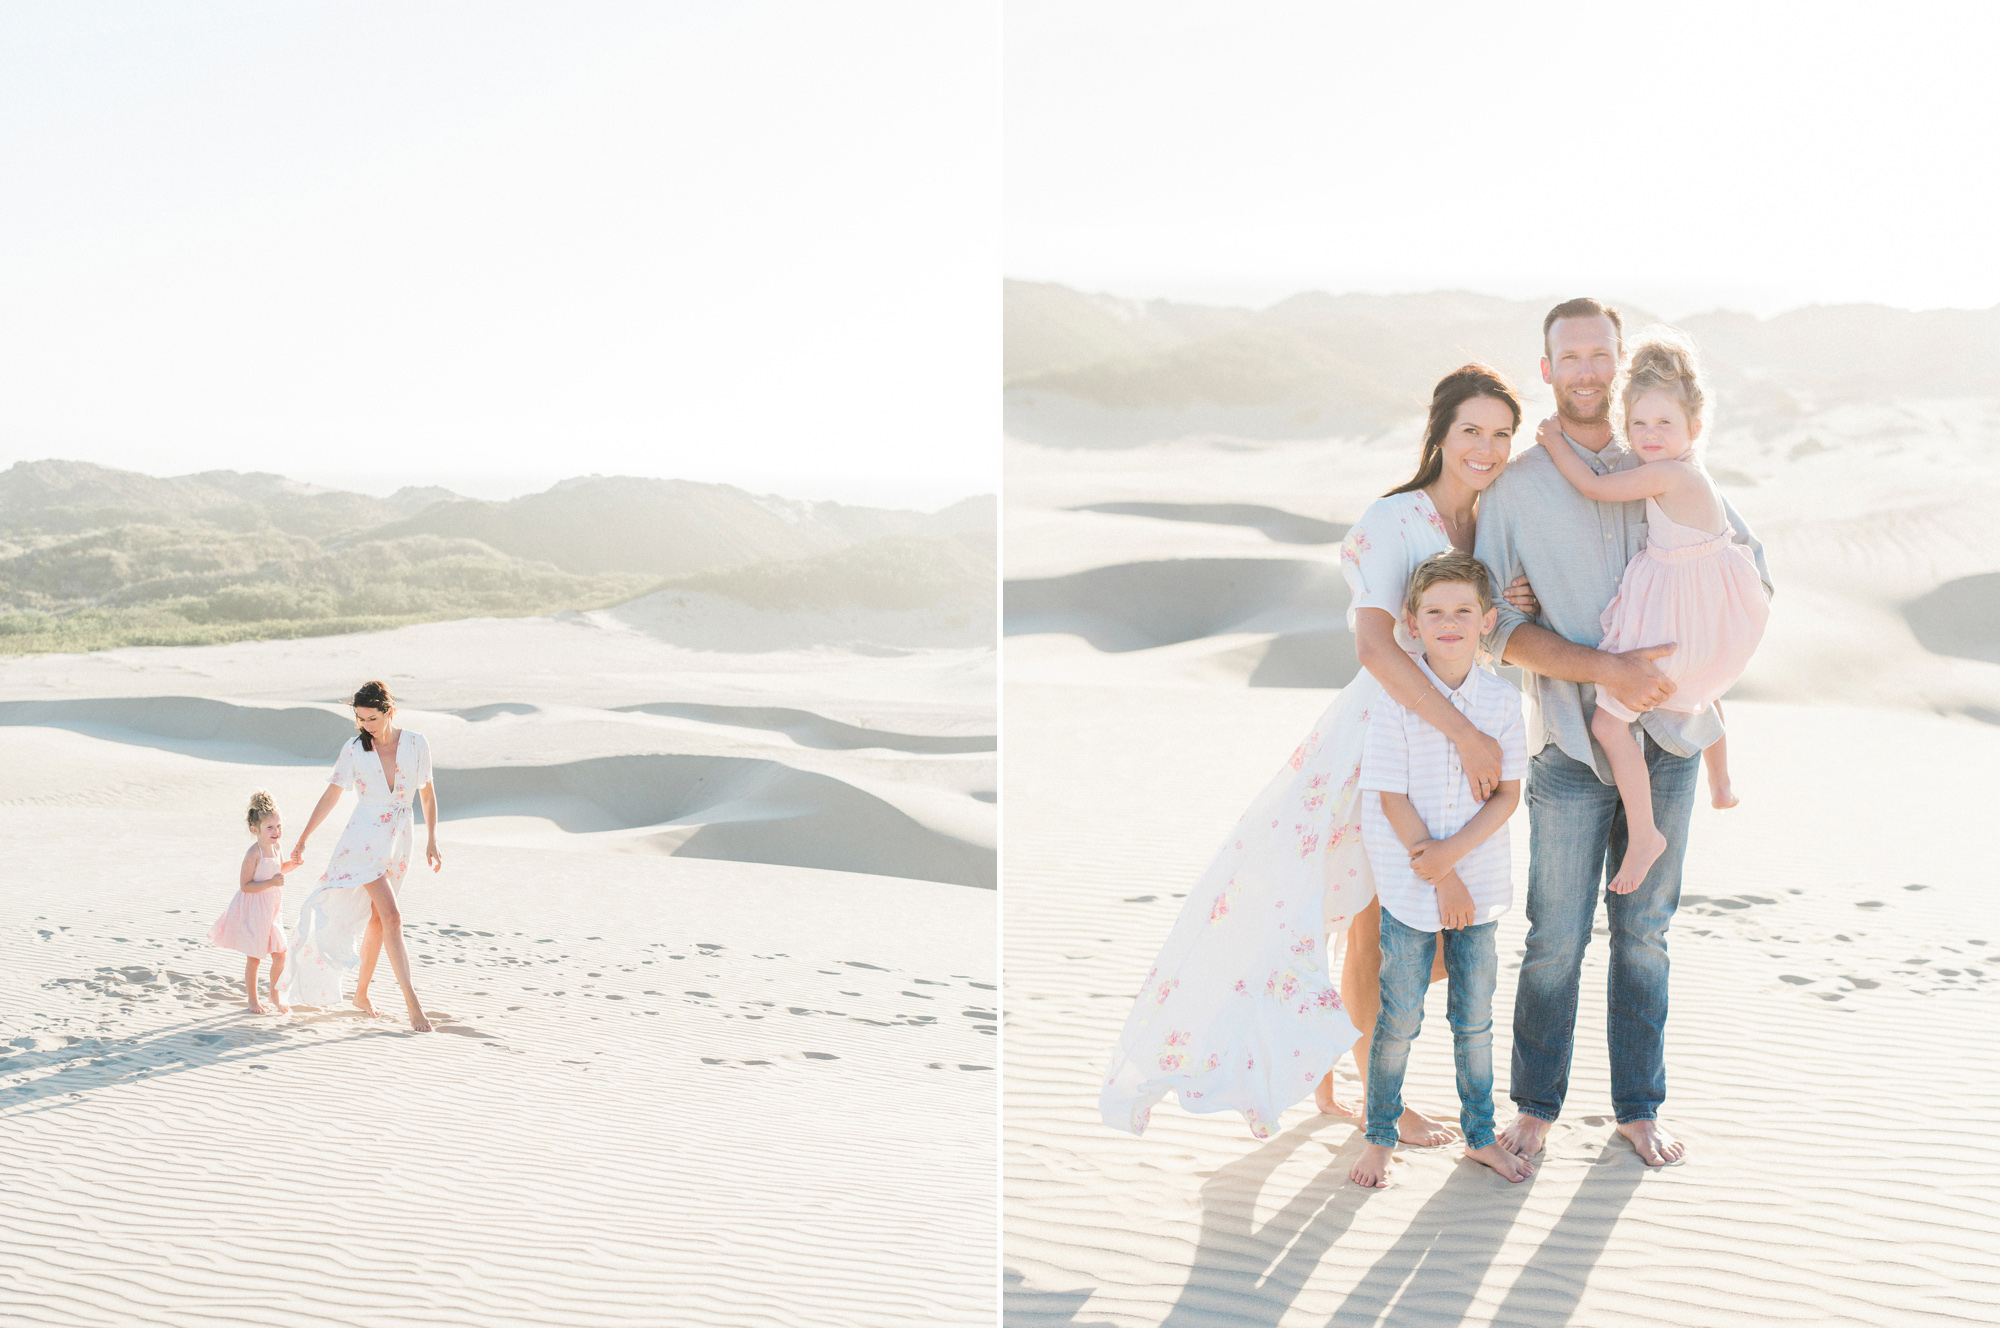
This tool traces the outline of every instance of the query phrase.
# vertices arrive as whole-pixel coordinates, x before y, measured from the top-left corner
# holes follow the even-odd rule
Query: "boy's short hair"
[[[1455,549],[1430,556],[1419,564],[1412,575],[1406,593],[1405,612],[1412,615],[1416,613],[1425,592],[1436,585],[1451,583],[1468,584],[1474,588],[1482,613],[1494,607],[1490,576],[1484,563],[1471,554]]]

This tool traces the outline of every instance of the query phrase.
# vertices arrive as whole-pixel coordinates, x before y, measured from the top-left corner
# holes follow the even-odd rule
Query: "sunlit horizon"
[[[0,470],[20,458],[61,457],[166,475],[225,468],[320,481],[364,475],[558,478],[595,472],[686,478],[793,496],[920,506],[997,488],[990,366],[999,360],[999,65],[997,8],[881,1],[835,10],[791,0],[731,5],[440,0],[420,7],[375,2],[196,0],[162,7],[78,0],[0,11],[0,164],[10,195],[0,218]]]
[[[1383,293],[1463,289],[1523,299],[1586,293],[1633,302],[1667,319],[1725,307],[1764,318],[1805,306],[1874,303],[1909,310],[1993,308],[2000,300],[1991,218],[2000,212],[2000,98],[1985,66],[2000,34],[2000,7],[1959,2],[1816,14],[1698,0],[1671,13],[1454,5],[1411,7],[1253,0],[1222,13],[1191,0],[1015,0],[1007,6],[1007,274],[1125,296],[1258,306],[1302,290]]]

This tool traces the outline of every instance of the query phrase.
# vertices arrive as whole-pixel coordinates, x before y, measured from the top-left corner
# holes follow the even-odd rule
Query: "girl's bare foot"
[[[406,1002],[407,1008],[413,1031],[424,1033],[432,1031],[432,1025],[419,1006],[413,1002]]]
[[[1740,800],[1736,797],[1728,783],[1713,785],[1711,789],[1711,801],[1714,808],[1720,810],[1725,810],[1736,807]]]
[[[1526,1179],[1533,1174],[1533,1167],[1526,1161],[1501,1145],[1496,1141],[1478,1149],[1466,1148],[1464,1155],[1490,1168],[1507,1180],[1516,1183]]]
[[[249,999],[248,1004],[249,1011],[254,1013],[261,1014],[266,1013],[266,1009],[256,996],[252,995]]]
[[[1648,1166],[1659,1167],[1679,1162],[1685,1155],[1685,1145],[1676,1139],[1656,1120],[1643,1119],[1619,1124],[1616,1129],[1629,1140],[1640,1157]]]
[[[1648,834],[1635,833],[1631,836],[1626,853],[1617,874],[1609,886],[1611,893],[1626,894],[1637,888],[1643,881],[1653,865],[1662,854],[1667,844],[1666,837],[1655,829]]]
[[[276,1013],[283,1014],[290,1014],[290,1008],[283,1004],[279,1003],[274,999],[272,1004],[272,1008]]]
[[[1458,1140],[1462,1136],[1456,1127],[1433,1120],[1411,1107],[1406,1107],[1398,1125],[1399,1140],[1403,1143],[1419,1147],[1440,1147]]]
[[[1314,1099],[1317,1109],[1323,1114],[1350,1117],[1358,1117],[1362,1115],[1362,1110],[1351,1104],[1342,1101],[1335,1095],[1333,1075],[1330,1070],[1317,1084],[1314,1091]]]
[[[1392,1149],[1371,1143],[1365,1146],[1360,1157],[1350,1172],[1350,1180],[1357,1185],[1369,1188],[1383,1188],[1387,1187]]]
[[[365,991],[357,990],[352,999],[352,1004],[361,1010],[369,1018],[377,1017],[376,1010]]]

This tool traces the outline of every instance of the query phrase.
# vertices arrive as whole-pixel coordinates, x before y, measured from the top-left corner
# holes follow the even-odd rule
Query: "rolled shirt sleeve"
[[[1504,662],[1505,646],[1518,626],[1531,620],[1506,601],[1502,592],[1521,572],[1506,514],[1503,492],[1505,472],[1481,497],[1475,539],[1474,554],[1486,567],[1491,578],[1497,612],[1495,628],[1482,641],[1483,647],[1496,663]]]

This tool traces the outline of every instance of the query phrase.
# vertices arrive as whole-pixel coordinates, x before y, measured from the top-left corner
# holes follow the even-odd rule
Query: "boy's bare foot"
[[[1678,1163],[1685,1155],[1685,1145],[1671,1135],[1656,1119],[1642,1119],[1617,1125],[1617,1131],[1628,1139],[1640,1157],[1648,1166],[1658,1167]]]
[[[1433,1120],[1413,1108],[1407,1106],[1398,1124],[1399,1139],[1402,1143],[1420,1147],[1439,1147],[1458,1140],[1461,1136],[1456,1127]]]
[[[1350,1172],[1350,1180],[1357,1185],[1369,1188],[1383,1188],[1387,1187],[1392,1149],[1371,1143],[1365,1146],[1360,1157]]]
[[[351,999],[351,1003],[362,1011],[369,1018],[377,1017],[376,1010],[365,991],[357,990]]]
[[[1360,1117],[1363,1113],[1362,1109],[1339,1099],[1334,1092],[1333,1075],[1330,1070],[1318,1083],[1314,1090],[1314,1102],[1320,1113],[1348,1117]]]
[[[1553,1123],[1526,1113],[1521,1113],[1497,1135],[1496,1143],[1507,1151],[1523,1159],[1531,1158],[1542,1150],[1546,1136]]]
[[[1712,806],[1716,809],[1723,810],[1731,809],[1738,805],[1740,800],[1734,795],[1730,785],[1725,783],[1717,786],[1712,786],[1711,793]]]
[[[1533,1175],[1533,1168],[1527,1161],[1505,1148],[1497,1141],[1479,1149],[1466,1148],[1464,1155],[1492,1169],[1508,1181],[1517,1183]]]
[[[1656,830],[1645,836],[1633,835],[1628,844],[1628,848],[1617,874],[1609,886],[1611,893],[1628,894],[1642,883],[1652,866],[1663,853],[1667,843],[1665,836]]]

